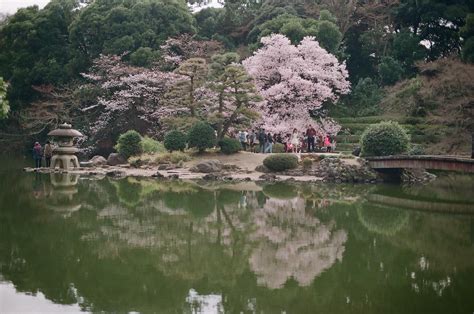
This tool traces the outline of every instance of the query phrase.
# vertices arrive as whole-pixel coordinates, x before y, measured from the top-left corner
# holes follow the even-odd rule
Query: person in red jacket
[[[329,136],[330,135],[326,135],[324,141],[324,147],[326,147],[326,151],[329,152],[331,152],[331,140]]]

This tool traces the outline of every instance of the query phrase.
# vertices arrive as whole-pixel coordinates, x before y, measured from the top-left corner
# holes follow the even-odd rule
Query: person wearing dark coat
[[[33,158],[35,161],[35,168],[41,168],[42,158],[42,148],[39,142],[35,142],[33,149]]]
[[[45,145],[44,148],[45,166],[49,168],[51,164],[51,160],[52,156],[53,148],[49,140],[48,140]]]
[[[259,151],[260,153],[264,153],[265,151],[265,147],[266,135],[264,129],[260,129],[257,135],[257,138],[259,142]]]

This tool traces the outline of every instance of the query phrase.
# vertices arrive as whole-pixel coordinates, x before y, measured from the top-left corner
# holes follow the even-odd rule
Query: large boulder
[[[223,167],[223,164],[218,160],[207,160],[200,162],[191,168],[190,171],[194,172],[207,173],[211,173],[218,172],[222,171]]]
[[[95,167],[100,166],[107,164],[107,160],[102,156],[98,155],[94,156],[88,161],[92,164],[91,165]]]
[[[121,164],[126,164],[127,162],[126,158],[120,154],[118,153],[112,153],[108,156],[107,161],[107,165],[114,166]]]

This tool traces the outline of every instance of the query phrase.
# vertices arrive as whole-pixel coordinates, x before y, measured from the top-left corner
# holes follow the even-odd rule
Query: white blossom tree
[[[121,57],[112,55],[101,55],[93,64],[89,72],[81,74],[101,90],[101,95],[96,103],[82,108],[85,113],[91,112],[93,117],[90,122],[89,136],[97,140],[114,137],[129,129],[135,129],[143,133],[153,134],[157,133],[162,119],[179,113],[187,109],[176,106],[171,107],[164,105],[164,96],[174,84],[182,78],[178,74],[163,72],[154,68],[150,69],[134,67],[128,65],[121,61]],[[91,86],[86,85],[81,88],[86,89]]]

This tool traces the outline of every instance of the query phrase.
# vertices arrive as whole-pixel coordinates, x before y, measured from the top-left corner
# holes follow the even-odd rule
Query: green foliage
[[[381,82],[385,85],[392,85],[398,81],[402,78],[404,74],[404,70],[402,64],[398,61],[390,57],[383,57],[379,65],[378,69]]]
[[[20,105],[23,101],[32,99],[35,93],[31,86],[36,85],[65,83],[71,76],[69,63],[73,62],[72,53],[69,48],[69,39],[68,27],[76,13],[77,1],[53,0],[40,11],[37,6],[20,9],[0,28],[0,75],[10,83],[9,96],[12,105]]]
[[[212,39],[213,36],[220,31],[220,27],[222,23],[223,10],[215,8],[207,8],[201,10],[195,14],[195,18],[197,23],[198,30],[198,34],[203,38]]]
[[[360,140],[361,156],[384,156],[401,154],[407,152],[410,144],[410,138],[405,129],[396,122],[387,121],[369,126],[362,135]]]
[[[260,38],[275,33],[283,34],[289,38],[293,44],[297,44],[306,36],[315,36],[321,46],[330,52],[335,53],[338,49],[342,39],[342,34],[334,21],[336,19],[326,10],[322,10],[319,20],[311,18],[302,18],[292,14],[287,13],[279,15],[261,24],[257,25],[249,32],[248,41],[255,43],[259,42]]]
[[[184,33],[192,33],[196,30],[193,25],[193,18],[185,3],[181,1],[154,0],[150,1],[128,1],[94,1],[80,11],[79,15],[70,26],[70,39],[73,47],[81,58],[91,59],[95,58],[101,53],[109,53],[120,54],[127,51],[134,52],[141,47],[148,47],[152,49],[159,49],[161,44],[169,37]]]
[[[441,57],[446,57],[454,53],[458,54],[461,43],[461,38],[459,35],[459,30],[464,24],[467,13],[472,12],[472,1],[466,0],[448,1],[426,0],[424,1],[401,1],[399,5],[393,10],[394,23],[400,27],[414,29],[414,32],[418,34],[421,41],[425,40],[432,42],[427,50],[427,58],[431,61]]]
[[[402,63],[407,70],[413,71],[414,63],[419,60],[422,60],[426,55],[426,48],[422,45],[420,43],[421,40],[419,36],[415,34],[408,29],[403,29],[393,37],[391,55],[397,60]]]
[[[191,157],[187,154],[183,152],[179,151],[175,151],[173,152],[167,153],[163,153],[156,155],[154,161],[159,164],[163,164],[170,163],[176,164],[184,162],[191,160]]]
[[[144,136],[141,141],[142,149],[143,153],[151,154],[165,152],[165,148],[163,144],[147,136]]]
[[[125,133],[120,135],[118,139],[117,144],[115,148],[120,154],[126,158],[137,155],[141,154],[143,151],[142,145],[141,143],[142,139],[141,135],[137,132],[133,130],[130,130]]]
[[[9,103],[6,96],[7,94],[7,84],[4,82],[2,77],[0,77],[0,119],[5,118],[7,115],[9,111]]]
[[[336,53],[340,45],[343,36],[339,29],[337,25],[332,22],[324,20],[319,23],[317,32],[315,36],[321,45],[323,47],[327,50],[332,53]]]
[[[214,147],[216,143],[216,137],[214,129],[207,123],[203,122],[199,122],[191,126],[193,127],[189,130],[188,137],[188,144],[190,148],[197,148],[199,152],[203,152],[205,149]]]
[[[180,65],[174,72],[181,75],[186,78],[178,82],[169,93],[170,105],[176,105],[188,108],[191,117],[196,117],[201,104],[195,97],[196,90],[203,85],[207,77],[208,71],[206,60],[201,58],[191,58],[180,64]]]
[[[140,47],[134,52],[130,55],[130,63],[133,65],[143,67],[150,67],[153,63],[154,61],[158,59],[159,55],[156,51],[153,51],[153,49],[149,47]]]
[[[461,29],[460,34],[464,39],[464,41],[462,49],[462,56],[463,60],[467,62],[474,63],[474,13],[471,13],[467,15],[465,24]]]
[[[241,149],[241,145],[239,141],[237,139],[225,137],[226,138],[224,138],[218,142],[218,146],[219,146],[222,153],[227,154],[233,154],[239,152]]]
[[[269,169],[273,171],[283,171],[296,168],[298,164],[298,159],[296,155],[292,154],[272,154],[264,159],[263,164]]]
[[[167,150],[171,152],[176,151],[181,151],[185,149],[186,147],[186,139],[187,141],[186,135],[182,132],[178,130],[172,130],[165,135],[164,141],[164,145]]]
[[[424,155],[425,153],[423,146],[418,144],[414,144],[412,145],[411,145],[409,150],[408,153],[410,155]]]
[[[217,54],[213,55],[211,59],[210,70],[210,75],[215,78],[217,78],[223,74],[225,70],[225,68],[233,63],[237,63],[241,60],[239,54],[233,52],[229,52],[227,53],[221,54]]]
[[[279,143],[275,143],[272,148],[273,153],[283,153],[285,152],[285,148],[284,144]]]
[[[242,65],[230,64],[224,67],[223,73],[209,85],[218,95],[214,114],[209,116],[209,122],[214,123],[217,127],[217,135],[218,139],[222,139],[231,126],[238,128],[250,126],[252,121],[256,119],[259,115],[250,107],[256,102],[262,99],[257,93],[253,80],[247,73],[245,69]]]
[[[350,102],[349,106],[356,116],[362,116],[373,115],[378,113],[380,109],[378,105],[381,100],[383,96],[382,90],[378,86],[371,78],[359,79],[357,84],[354,88],[350,98],[351,102]]]

